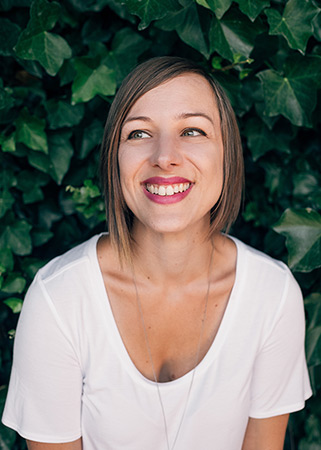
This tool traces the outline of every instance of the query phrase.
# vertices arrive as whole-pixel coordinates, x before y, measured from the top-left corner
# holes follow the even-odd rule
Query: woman
[[[143,63],[127,77],[116,96],[107,121],[101,160],[102,181],[106,196],[109,233],[97,236],[52,261],[39,272],[27,295],[17,331],[13,369],[3,421],[27,439],[29,449],[92,450],[96,449],[165,450],[275,450],[282,449],[289,412],[304,408],[304,400],[311,395],[304,354],[304,316],[301,292],[287,267],[221,232],[228,229],[238,214],[243,182],[243,167],[240,139],[233,111],[226,96],[218,84],[193,62],[173,57],[160,57]]]

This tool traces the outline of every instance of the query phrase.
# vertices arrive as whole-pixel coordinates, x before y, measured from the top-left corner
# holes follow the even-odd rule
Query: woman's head
[[[187,74],[195,74],[202,77],[207,81],[213,93],[219,114],[223,148],[223,185],[221,194],[211,210],[209,235],[220,230],[228,230],[238,214],[241,198],[243,182],[243,159],[239,133],[234,113],[226,96],[219,84],[215,81],[200,67],[191,61],[176,57],[158,57],[150,60],[140,65],[127,76],[119,90],[111,107],[106,124],[101,156],[101,174],[102,184],[106,200],[107,216],[110,235],[113,243],[117,245],[120,254],[126,257],[130,256],[132,235],[133,214],[126,204],[121,188],[118,155],[121,132],[124,121],[134,104],[146,93],[172,79]]]

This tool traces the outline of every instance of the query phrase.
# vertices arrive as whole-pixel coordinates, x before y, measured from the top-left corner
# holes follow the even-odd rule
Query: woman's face
[[[213,91],[207,80],[200,75],[187,73],[164,83],[148,92],[138,99],[129,112],[122,127],[119,154],[120,180],[125,201],[135,217],[134,222],[145,228],[164,233],[181,231],[195,225],[208,228],[210,210],[217,201],[221,193],[223,181],[223,149],[219,114]]]

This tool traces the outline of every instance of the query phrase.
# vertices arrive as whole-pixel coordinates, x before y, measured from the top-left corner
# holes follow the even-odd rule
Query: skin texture
[[[53,444],[43,443],[31,441],[27,440],[27,442],[28,450],[82,450],[82,440],[81,438],[77,440],[69,443]]]
[[[219,116],[212,90],[208,82],[199,75],[185,74],[168,81],[143,95],[130,110],[122,129],[119,151],[119,163],[121,183],[125,200],[135,217],[133,227],[134,246],[133,265],[156,374],[159,382],[177,379],[193,369],[199,340],[206,293],[209,286],[207,314],[200,346],[199,362],[205,355],[215,338],[224,314],[235,279],[236,249],[233,241],[218,232],[209,242],[210,210],[220,196],[223,178],[223,149]],[[140,316],[136,302],[132,268],[129,264],[120,265],[117,252],[112,246],[107,235],[99,240],[97,248],[98,259],[115,320],[125,346],[135,366],[147,378],[154,380],[153,371],[146,350],[146,344]],[[283,448],[284,437],[288,415],[264,419],[249,419],[242,450],[279,450]],[[146,188],[143,181],[155,177],[182,177],[190,181],[192,185],[189,193],[180,201],[164,204],[154,201],[144,192]],[[28,443],[29,450],[80,450],[83,446],[80,440],[67,444],[50,444]],[[214,258],[210,265],[212,247]]]

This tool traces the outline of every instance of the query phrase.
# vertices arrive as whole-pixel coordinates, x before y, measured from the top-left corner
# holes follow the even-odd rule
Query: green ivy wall
[[[243,140],[247,182],[243,211],[233,229],[233,234],[251,245],[287,262],[301,285],[304,294],[307,318],[307,356],[314,393],[305,410],[291,417],[286,443],[286,449],[321,450],[321,295],[320,291],[321,269],[321,154],[320,147],[321,25],[321,0],[71,0],[59,1],[0,0],[0,146],[0,286],[0,407],[4,402],[10,369],[15,327],[25,292],[35,273],[45,262],[104,228],[104,211],[97,175],[97,165],[105,118],[117,88],[126,74],[139,62],[157,55],[176,55],[189,57],[207,68],[223,85],[231,100],[237,115]],[[12,431],[0,425],[0,449],[24,449],[24,442]]]

